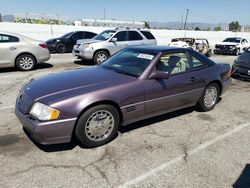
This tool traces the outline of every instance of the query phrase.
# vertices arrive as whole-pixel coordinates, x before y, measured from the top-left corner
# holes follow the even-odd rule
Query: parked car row
[[[86,60],[92,61],[96,64],[100,64],[110,56],[129,46],[140,46],[157,45],[157,41],[150,31],[146,30],[123,28],[115,28],[117,29],[106,30],[97,35],[96,33],[85,31],[76,31],[67,33],[61,37],[48,40],[46,43],[29,38],[21,35],[9,33],[0,33],[0,67],[16,67],[22,70],[32,70],[37,63],[43,62],[49,60],[50,54],[54,52],[59,53],[72,52],[75,57]],[[231,54],[238,55],[240,54],[250,47],[250,43],[245,38],[237,37],[232,37],[224,39],[224,41],[215,45],[214,54]],[[212,55],[212,49],[207,39],[203,38],[174,38],[169,45],[170,46],[185,48],[189,48],[209,57]]]

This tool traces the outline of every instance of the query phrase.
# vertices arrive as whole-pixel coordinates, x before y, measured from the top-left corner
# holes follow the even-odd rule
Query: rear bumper
[[[229,79],[227,80],[223,82],[222,83],[222,87],[223,85],[222,89],[223,88],[221,94],[223,94],[227,89],[231,83],[232,81],[232,79]]]
[[[76,118],[60,120],[43,122],[29,118],[29,115],[26,115],[22,114],[16,107],[15,113],[25,130],[27,130],[32,138],[33,139],[39,143],[45,145],[62,143],[66,143],[71,141],[72,134],[76,120]]]
[[[42,51],[38,54],[37,55],[36,60],[37,58],[37,63],[41,63],[49,60],[50,58],[50,53],[48,49],[43,49],[45,50],[40,50]]]

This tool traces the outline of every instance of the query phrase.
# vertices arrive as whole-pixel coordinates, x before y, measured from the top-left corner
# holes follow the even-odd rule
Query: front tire
[[[203,93],[197,104],[197,107],[199,111],[204,111],[202,112],[211,111],[213,109],[216,104],[218,100],[219,94],[219,89],[218,84],[214,83],[211,83],[205,88]]]
[[[56,52],[59,53],[65,53],[66,51],[66,45],[62,43],[58,43],[56,46]]]
[[[20,55],[16,60],[16,67],[20,70],[25,71],[29,71],[34,69],[36,65],[36,61],[35,57],[29,54],[22,54],[24,55]]]
[[[114,107],[110,105],[99,105],[93,107],[89,109],[81,115],[77,123],[76,128],[75,134],[77,139],[79,140],[82,145],[92,148],[93,147],[97,147],[105,144],[109,142],[114,138],[117,133],[117,132],[119,125],[120,119],[119,114],[115,107]]]
[[[94,56],[93,60],[95,64],[100,64],[105,61],[108,57],[108,53],[104,51],[101,51],[97,52]]]

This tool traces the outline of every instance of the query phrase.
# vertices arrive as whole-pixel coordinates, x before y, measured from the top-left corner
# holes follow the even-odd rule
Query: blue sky
[[[147,21],[157,21],[161,22],[172,21],[181,21],[181,13],[185,18],[186,8],[190,9],[189,17],[188,21],[191,22],[218,23],[226,23],[238,20],[242,24],[250,24],[249,11],[250,13],[250,0],[195,0],[140,0],[122,0],[124,1],[116,0],[76,0],[0,0],[0,13],[4,14],[27,13],[43,13],[56,14],[60,16],[65,16],[73,20],[81,18],[94,18],[98,19],[103,18],[104,7],[106,11],[106,19],[110,19],[112,18],[124,20]]]

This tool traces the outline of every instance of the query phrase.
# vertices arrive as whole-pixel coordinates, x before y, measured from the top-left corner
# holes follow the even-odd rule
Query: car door
[[[127,31],[121,31],[117,32],[109,41],[108,46],[109,51],[111,55],[127,47],[128,46],[127,37]],[[118,40],[116,41],[112,42],[112,38],[116,38]]]
[[[16,37],[10,35],[0,34],[0,67],[2,64],[2,66],[13,63],[13,59],[15,59],[15,57],[17,46],[19,43],[19,39]]]
[[[155,70],[163,71],[169,73],[169,78],[167,79],[155,80],[157,79],[147,79],[145,86],[145,106],[147,114],[159,114],[165,112],[173,111],[178,109],[195,105],[203,90],[203,88],[201,88],[200,81],[197,75],[196,71],[192,71],[189,55],[184,51],[182,52],[168,53],[163,55],[160,59],[155,68]]]
[[[128,31],[128,46],[144,45],[146,45],[144,41],[142,36],[136,31]]]

